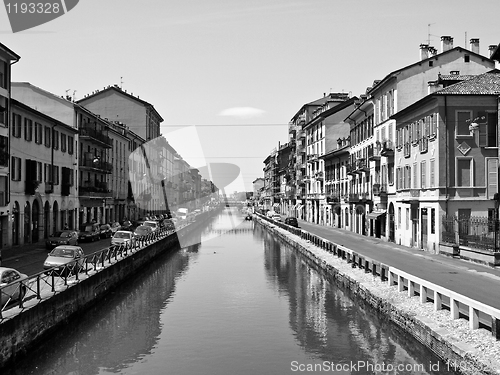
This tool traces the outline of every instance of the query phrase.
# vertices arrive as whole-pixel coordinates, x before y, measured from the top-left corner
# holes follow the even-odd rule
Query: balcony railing
[[[80,162],[80,167],[83,168],[87,168],[100,171],[104,173],[112,173],[113,167],[111,163],[104,161],[103,161],[98,158],[90,159],[92,158],[85,158],[87,159],[82,159]]]
[[[308,160],[311,161],[317,160],[318,158],[318,154],[309,154],[308,156]]]
[[[359,172],[369,172],[369,167],[367,161],[363,158],[361,158],[356,161],[356,171]]]
[[[363,201],[370,200],[370,195],[367,193],[350,193],[349,196],[349,202],[358,202]]]
[[[105,135],[98,131],[94,128],[90,127],[93,125],[89,124],[85,124],[79,129],[79,133],[80,139],[84,138],[88,138],[90,140],[94,141],[98,141],[98,144],[104,144],[106,148],[107,147],[112,147],[112,139],[108,136]]]
[[[355,173],[356,169],[355,164],[346,164],[346,173],[349,175],[351,175]]]
[[[318,172],[315,174],[315,178],[319,180],[323,180],[324,178],[323,172]]]
[[[328,203],[339,203],[341,198],[341,197],[340,193],[331,193],[326,196],[326,198]]]

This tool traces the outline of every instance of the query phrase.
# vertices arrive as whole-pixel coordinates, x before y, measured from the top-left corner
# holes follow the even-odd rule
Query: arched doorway
[[[389,228],[389,236],[388,240],[391,242],[395,242],[395,222],[394,207],[393,203],[390,203],[388,212]]]
[[[47,200],[44,206],[44,238],[47,239],[50,235],[50,205],[48,201]]]
[[[34,243],[38,242],[39,238],[39,220],[40,208],[38,200],[35,199],[33,203],[32,212],[32,219],[31,217],[32,225],[32,243]]]
[[[57,231],[58,229],[58,225],[59,207],[57,201],[54,201],[53,206],[53,218],[52,222],[53,224],[52,231],[53,233]]]
[[[12,237],[13,245],[19,245],[20,239],[20,211],[19,204],[16,200],[13,205],[13,220],[12,233]]]
[[[29,202],[28,200],[25,204],[24,209],[24,243],[30,243],[31,233],[31,221],[30,223],[31,215],[31,207]]]

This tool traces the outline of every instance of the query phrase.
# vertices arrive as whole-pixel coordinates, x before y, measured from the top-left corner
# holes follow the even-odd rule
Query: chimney
[[[428,47],[429,53],[429,57],[433,57],[433,56],[437,55],[437,49],[435,47],[431,46]]]
[[[453,38],[450,36],[441,36],[441,51],[442,53],[452,49],[453,47]]]
[[[420,59],[421,61],[426,59],[429,58],[429,45],[427,44],[420,44]]]
[[[470,40],[470,51],[474,53],[479,54],[479,39],[477,38],[473,38],[471,39]]]
[[[491,58],[494,52],[497,47],[497,45],[489,45],[488,50],[489,48],[489,57]]]

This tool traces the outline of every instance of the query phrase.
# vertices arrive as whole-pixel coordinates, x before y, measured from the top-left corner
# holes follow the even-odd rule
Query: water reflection
[[[426,349],[388,323],[381,320],[370,310],[365,309],[362,305],[355,303],[312,268],[304,257],[297,253],[281,241],[262,233],[262,229],[256,228],[255,236],[264,236],[265,267],[270,283],[278,286],[280,291],[289,295],[290,312],[289,316],[291,329],[295,332],[296,341],[311,357],[311,363],[326,361],[338,364],[365,363],[399,365],[417,370],[399,373],[418,374],[449,374],[444,363],[440,362]],[[438,371],[432,371],[429,362],[434,365]],[[373,373],[371,372],[358,369],[357,373]]]

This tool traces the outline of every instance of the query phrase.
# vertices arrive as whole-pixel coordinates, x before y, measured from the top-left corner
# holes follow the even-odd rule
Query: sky
[[[252,181],[263,176],[263,162],[270,152],[288,139],[287,124],[303,104],[319,99],[327,92],[344,92],[358,97],[379,78],[419,60],[419,44],[429,42],[441,52],[440,36],[446,35],[454,37],[454,46],[468,47],[470,38],[480,38],[480,54],[489,56],[488,46],[500,44],[497,16],[500,9],[498,0],[407,1],[403,0],[190,0],[178,1],[160,0],[138,1],[110,0],[81,0],[70,12],[45,24],[14,34],[8,20],[6,8],[0,8],[0,42],[22,57],[12,68],[13,81],[29,82],[57,95],[71,95],[77,100],[97,89],[116,84],[153,105],[163,118],[161,132],[169,140],[168,134],[191,126],[195,127],[203,152],[194,152],[189,137],[177,137],[175,148],[192,166],[199,167],[207,163],[231,163],[238,166],[247,192],[252,190]]]

